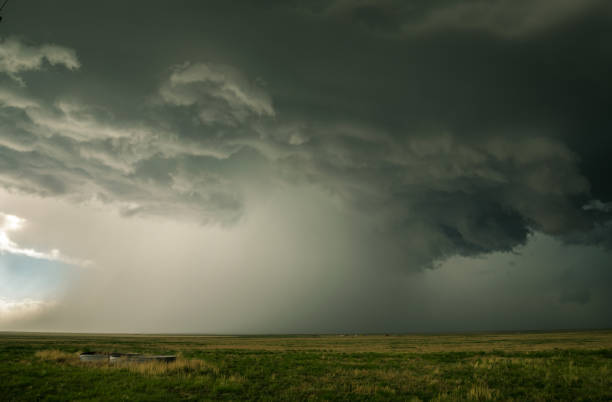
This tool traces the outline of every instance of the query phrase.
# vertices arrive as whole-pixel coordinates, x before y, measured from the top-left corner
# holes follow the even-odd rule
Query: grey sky
[[[407,331],[609,327],[612,323],[610,262],[612,188],[609,183],[611,61],[612,9],[607,1],[399,1],[340,0],[307,2],[291,1],[148,2],[10,1],[0,28],[0,213],[25,219],[15,228],[5,217],[1,241],[0,329],[232,332]],[[34,283],[26,295],[21,283]]]

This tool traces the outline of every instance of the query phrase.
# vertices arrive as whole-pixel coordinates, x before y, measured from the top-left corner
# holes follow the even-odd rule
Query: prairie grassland
[[[366,336],[185,336],[52,334],[0,333],[0,400],[214,400],[218,399],[241,400],[263,399],[268,400],[426,400],[445,401],[468,400],[612,400],[612,331],[494,334]],[[90,363],[78,361],[78,353],[84,351],[178,354],[177,362],[152,362],[141,364]]]
[[[598,349],[612,349],[612,330],[610,331],[579,331],[508,333],[407,335],[322,335],[300,336],[246,336],[156,335],[86,334],[0,333],[0,340],[18,342],[22,339],[28,343],[51,344],[62,339],[70,339],[72,345],[81,345],[84,351],[89,349],[92,340],[106,352],[116,351],[126,345],[137,344],[144,347],[171,346],[173,351],[188,350],[217,350],[222,349],[276,351],[329,351],[353,353],[357,352],[424,353],[484,351],[528,352],[561,349],[591,350]]]

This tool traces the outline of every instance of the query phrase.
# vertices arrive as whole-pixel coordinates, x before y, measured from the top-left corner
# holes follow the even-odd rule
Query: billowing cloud
[[[126,216],[145,214],[224,224],[235,222],[243,215],[245,201],[258,185],[262,189],[273,181],[313,182],[338,197],[345,206],[358,212],[371,225],[407,256],[402,265],[413,270],[455,254],[474,255],[496,251],[508,251],[525,242],[529,233],[535,230],[554,235],[565,235],[591,229],[594,218],[573,200],[589,195],[589,181],[579,172],[577,156],[560,140],[539,134],[514,140],[495,134],[467,139],[451,131],[439,133],[410,129],[400,137],[378,127],[340,122],[315,123],[298,116],[285,116],[275,111],[270,97],[233,67],[208,63],[187,63],[174,67],[159,91],[162,101],[145,105],[150,111],[141,114],[141,121],[124,124],[107,119],[117,112],[81,103],[58,100],[52,103],[24,94],[6,92],[4,111],[21,113],[12,116],[25,133],[6,134],[0,152],[5,156],[0,181],[7,188],[44,195],[64,197],[79,202],[111,203]],[[174,120],[177,113],[187,119],[189,129]],[[155,113],[153,120],[146,113]],[[410,233],[420,233],[417,239]]]
[[[108,122],[114,111],[73,101],[59,100],[50,103],[28,94],[23,88],[7,88],[0,91],[0,110],[7,117],[0,146],[0,153],[3,157],[0,181],[5,188],[44,195],[68,197],[76,201],[113,203],[128,215],[143,213],[190,217],[199,215],[203,222],[229,222],[239,217],[241,208],[240,189],[217,172],[239,148],[232,144],[213,140],[207,143],[192,143],[177,141],[175,133],[145,122],[128,125]],[[194,71],[184,67],[173,72],[171,80],[176,95],[194,82],[210,80],[215,86],[210,95],[222,103],[217,107],[227,111],[227,116],[240,120],[250,114],[273,114],[273,110],[264,95],[242,86],[238,72],[218,72],[209,77],[201,75],[203,65],[198,65]],[[196,173],[199,161],[213,168],[207,172]],[[15,42],[17,48],[25,47]]]

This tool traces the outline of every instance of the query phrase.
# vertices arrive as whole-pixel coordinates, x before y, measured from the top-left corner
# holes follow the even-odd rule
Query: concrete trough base
[[[79,355],[80,361],[87,362],[101,362],[124,363],[135,363],[158,362],[163,362],[168,363],[176,361],[176,356],[172,355],[146,355],[131,353],[117,353],[105,354],[93,352],[86,352]]]
[[[88,352],[84,353],[81,353],[79,356],[80,361],[85,362],[100,362],[107,361],[108,359],[108,355],[94,352]]]
[[[134,363],[159,362],[163,362],[168,363],[172,362],[176,360],[176,356],[172,355],[151,355],[129,354],[111,354],[109,360],[109,361],[119,363]]]

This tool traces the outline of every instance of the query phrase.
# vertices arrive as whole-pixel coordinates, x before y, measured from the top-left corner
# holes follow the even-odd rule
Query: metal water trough
[[[141,363],[158,361],[168,363],[176,360],[176,355],[145,355],[133,353],[116,353],[106,354],[95,352],[86,352],[79,355],[80,361],[87,362],[104,362],[104,361],[116,363]]]
[[[80,361],[87,362],[99,362],[106,361],[108,360],[108,356],[109,355],[95,352],[84,352],[79,355],[79,356]]]

